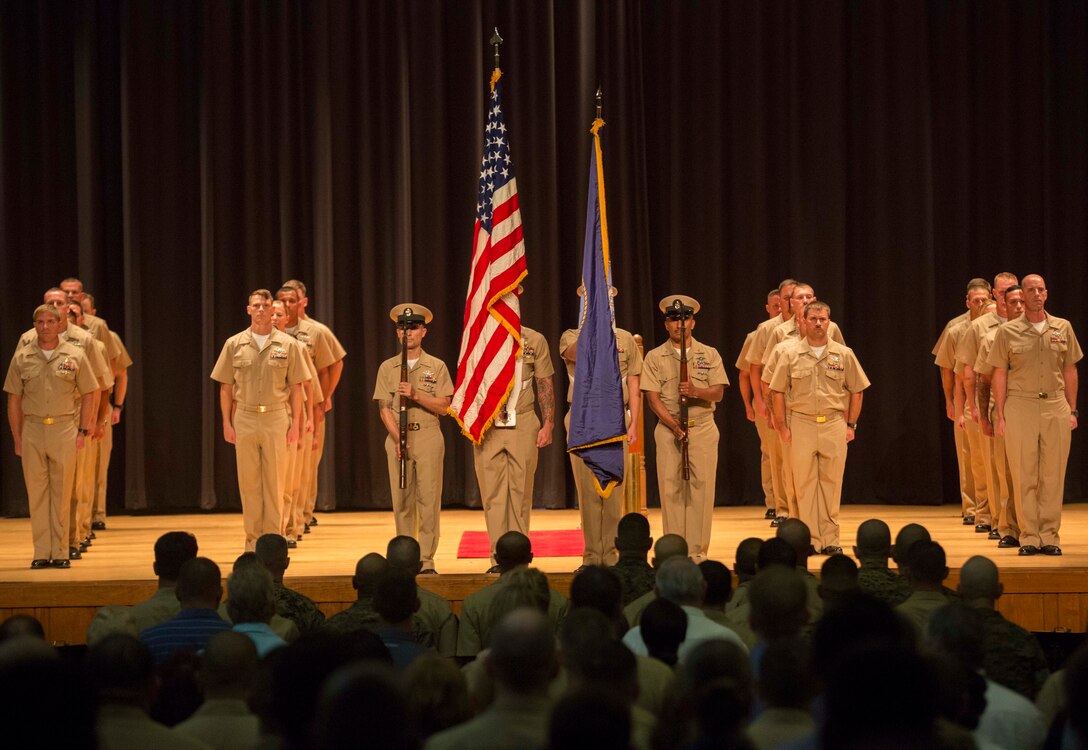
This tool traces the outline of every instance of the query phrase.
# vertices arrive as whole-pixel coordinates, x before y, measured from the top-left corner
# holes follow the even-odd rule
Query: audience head
[[[780,565],[773,565],[759,573],[749,585],[749,623],[753,632],[766,642],[788,637],[794,637],[808,621],[809,615],[807,604],[808,590],[801,573],[795,568],[790,568]]]
[[[268,623],[275,613],[275,601],[274,586],[271,574],[261,565],[244,565],[236,568],[228,580],[228,595],[227,608],[229,617],[235,625],[249,623]]]
[[[895,544],[892,549],[892,556],[903,575],[907,566],[907,556],[909,549],[916,541],[931,541],[931,535],[925,527],[916,523],[910,523],[901,528],[896,537]]]
[[[0,624],[0,643],[8,641],[15,638],[29,636],[44,641],[45,635],[43,626],[36,618],[27,614],[14,614]]]
[[[706,560],[698,565],[706,585],[704,600],[704,606],[723,610],[732,595],[732,578],[728,568],[721,562],[714,560]]]
[[[812,550],[812,543],[810,530],[804,522],[795,518],[788,518],[781,523],[776,532],[776,537],[788,543],[795,551],[798,566],[804,566]]]
[[[410,663],[402,675],[405,692],[407,696],[410,720],[423,740],[438,732],[460,724],[472,717],[468,688],[462,672],[452,660],[435,654],[423,654]]]
[[[581,648],[563,659],[574,687],[590,687],[604,690],[630,707],[638,697],[639,689],[636,658],[629,648],[618,641],[607,639],[590,648]]]
[[[481,624],[481,640],[485,645],[489,645],[497,623],[509,613],[522,608],[529,608],[546,615],[550,605],[550,592],[546,576],[537,569],[520,566],[503,575],[504,582],[490,603],[486,618]]]
[[[214,561],[204,557],[194,557],[181,565],[175,585],[175,594],[183,609],[202,608],[213,609],[217,608],[222,597],[222,579],[220,569]]]
[[[741,541],[736,550],[734,571],[737,575],[740,582],[745,582],[754,577],[757,571],[757,563],[760,549],[763,544],[763,540],[757,537],[750,537]]]
[[[379,577],[385,572],[388,566],[385,558],[377,553],[368,553],[357,562],[354,575],[352,581],[352,585],[360,599],[373,597]]]
[[[687,626],[687,615],[681,607],[668,599],[658,598],[651,601],[642,614],[640,621],[640,632],[650,656],[655,658],[670,666],[675,666],[678,660],[678,651],[681,644],[685,639]]]
[[[224,631],[213,636],[207,643],[203,655],[200,679],[206,698],[245,698],[251,689],[258,662],[257,650],[252,640],[243,634],[230,631]]]
[[[607,567],[594,565],[584,568],[574,576],[570,589],[570,607],[572,611],[584,607],[595,609],[605,615],[619,630],[616,634],[617,638],[626,628],[619,628],[625,621],[623,613],[622,584],[617,575]]]
[[[255,546],[255,553],[258,558],[272,576],[274,581],[281,582],[290,562],[287,542],[286,538],[279,534],[270,533],[259,537]]]
[[[879,519],[870,519],[860,523],[857,534],[857,544],[854,548],[854,554],[860,559],[887,560],[891,552],[891,540],[890,529],[886,523]]]
[[[669,559],[676,557],[687,557],[689,553],[687,542],[682,536],[675,534],[665,534],[658,539],[654,546],[654,555],[652,564],[655,569],[660,568],[663,563]]]
[[[776,565],[792,568],[796,568],[798,564],[798,559],[795,549],[787,542],[778,538],[767,539],[761,546],[757,554],[757,570],[762,571]]]
[[[408,702],[401,685],[388,667],[371,662],[346,665],[333,673],[326,682],[318,698],[315,739],[314,746],[329,750],[352,750],[363,747],[383,748],[389,750],[415,750],[420,744],[409,716]]]
[[[529,538],[525,535],[515,531],[511,531],[504,534],[495,542],[495,560],[500,569],[504,573],[519,566],[527,566],[533,561],[533,555]]]
[[[621,555],[625,554],[639,557],[644,560],[653,543],[648,520],[640,513],[633,512],[623,516],[618,523],[615,544]]]
[[[815,688],[809,668],[810,662],[809,648],[801,638],[786,638],[773,641],[767,645],[760,662],[757,684],[759,696],[770,708],[785,708],[807,710],[815,693]]]
[[[85,677],[88,685],[92,688],[100,704],[119,703],[138,706],[146,710],[150,707],[156,687],[154,666],[151,654],[147,647],[134,637],[126,634],[110,634],[88,650],[84,662]]]
[[[957,661],[969,670],[976,671],[982,668],[984,656],[984,622],[979,612],[962,602],[954,602],[933,611],[926,625],[926,643],[930,650],[942,657]]]
[[[406,571],[414,575],[418,574],[422,569],[421,550],[418,541],[408,535],[399,535],[390,540],[387,546],[386,559],[389,566]]]
[[[191,533],[182,531],[173,531],[162,535],[157,540],[154,546],[154,558],[153,569],[162,584],[172,585],[177,580],[182,564],[196,557],[198,552],[197,538]]]
[[[534,609],[522,608],[509,613],[499,621],[495,627],[486,666],[495,681],[497,690],[520,694],[530,694],[544,691],[557,670],[555,636],[552,628],[544,614]]]
[[[998,568],[994,562],[984,556],[973,556],[966,561],[961,569],[958,590],[964,602],[971,606],[987,606],[992,607],[994,603],[1003,594],[1004,588],[1000,581]]]
[[[573,691],[561,698],[552,710],[549,722],[549,750],[626,750],[630,749],[631,722],[630,709],[615,697],[598,688],[587,688]]]
[[[606,642],[616,640],[611,621],[603,614],[592,607],[572,608],[561,624],[559,633],[560,661],[569,670]]]
[[[244,552],[236,558],[232,566],[232,572],[236,571],[247,566],[257,566],[261,565],[261,562],[255,551],[248,551]]]
[[[678,676],[680,687],[690,694],[698,690],[699,686],[708,684],[717,679],[724,679],[739,687],[744,694],[750,697],[752,685],[751,661],[749,655],[733,642],[719,639],[714,639],[701,642],[687,654],[685,662],[681,666]]]
[[[382,620],[391,625],[410,625],[413,616],[419,609],[420,605],[414,575],[405,570],[389,568],[379,577],[375,591],[374,606]]]
[[[813,632],[811,645],[816,677],[825,680],[830,679],[836,672],[836,664],[849,650],[868,645],[889,646],[912,652],[915,648],[915,635],[912,627],[898,616],[888,604],[871,595],[859,591],[846,593],[835,607],[826,610],[816,624]]]
[[[907,554],[908,578],[913,588],[939,589],[949,573],[946,563],[946,555],[940,544],[932,541],[918,541],[911,545]]]
[[[822,565],[818,590],[820,597],[827,605],[834,605],[845,592],[859,590],[858,567],[854,560],[844,555],[836,554],[829,557]]]
[[[667,599],[681,606],[701,607],[705,598],[706,583],[698,567],[689,557],[671,557],[658,567],[655,582],[655,589],[658,597]]]

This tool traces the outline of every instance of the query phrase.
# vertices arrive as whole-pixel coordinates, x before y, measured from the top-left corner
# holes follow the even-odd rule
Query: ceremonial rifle
[[[682,478],[686,481],[690,479],[689,445],[689,424],[687,396],[680,392],[680,398],[679,414],[683,435],[681,442]],[[688,309],[680,299],[675,299],[672,308],[680,317],[680,368],[679,379],[680,385],[688,381],[688,369],[685,322]]]
[[[407,399],[404,395],[399,395],[399,443],[400,451],[399,468],[400,472],[399,479],[399,489],[406,489],[407,477],[408,420]],[[402,313],[399,325],[401,329],[401,362],[400,383],[409,383],[408,350],[408,321],[413,313],[411,308],[406,307]]]

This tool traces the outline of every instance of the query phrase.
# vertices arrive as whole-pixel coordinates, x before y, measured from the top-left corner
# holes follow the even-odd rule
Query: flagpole
[[[602,90],[599,82],[596,94],[596,113],[595,120],[602,120]]]
[[[500,70],[500,45],[504,42],[498,31],[496,25],[492,36],[489,41],[494,47],[494,70]]]

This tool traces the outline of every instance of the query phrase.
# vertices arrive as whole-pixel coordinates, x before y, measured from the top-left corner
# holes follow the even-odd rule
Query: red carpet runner
[[[530,531],[530,538],[534,557],[581,557],[584,550],[584,540],[581,530],[552,530]],[[490,554],[489,540],[486,531],[465,531],[461,539],[457,554],[457,558],[488,558]]]

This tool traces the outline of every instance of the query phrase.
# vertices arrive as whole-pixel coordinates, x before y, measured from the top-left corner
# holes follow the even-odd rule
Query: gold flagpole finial
[[[490,38],[490,42],[494,47],[494,65],[495,69],[500,69],[500,45],[504,42],[498,31],[496,25],[492,37]]]

